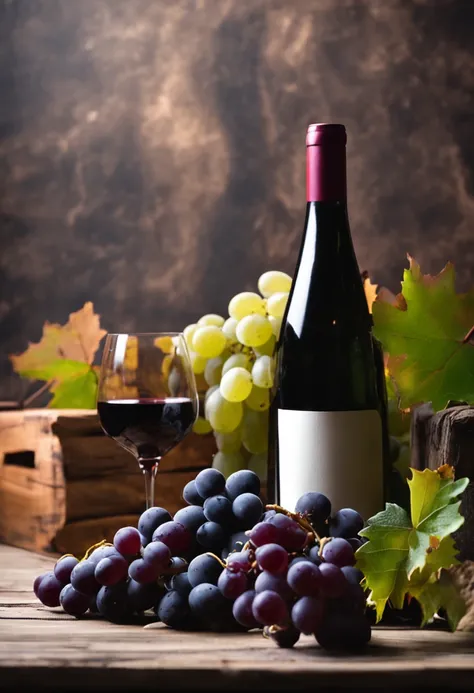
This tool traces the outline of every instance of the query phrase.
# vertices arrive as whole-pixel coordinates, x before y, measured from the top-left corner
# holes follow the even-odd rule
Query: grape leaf
[[[94,370],[90,368],[87,372],[53,384],[50,390],[54,395],[48,406],[54,408],[95,409],[97,397],[97,376]]]
[[[454,266],[450,263],[436,276],[422,274],[419,264],[409,256],[409,268],[404,271],[401,294],[397,296],[396,304],[387,301],[379,293],[372,307],[374,320],[374,334],[382,342],[384,349],[389,355],[387,366],[390,375],[395,381],[401,408],[405,409],[421,402],[431,402],[435,411],[444,408],[450,399],[474,402],[474,289],[466,294],[456,294]]]
[[[366,585],[371,591],[369,599],[376,606],[377,622],[382,616],[386,603],[389,598],[396,608],[401,608],[407,594],[418,598],[427,620],[433,616],[429,614],[432,605],[438,600],[449,613],[454,622],[459,608],[450,606],[449,597],[450,591],[445,587],[437,586],[437,579],[442,569],[457,564],[455,543],[450,535],[463,524],[464,519],[460,513],[460,496],[469,483],[467,478],[455,481],[452,468],[445,465],[434,471],[427,469],[422,472],[412,469],[412,477],[408,482],[410,490],[410,517],[404,509],[393,503],[387,503],[385,510],[370,518],[366,527],[359,533],[369,540],[356,552],[357,566],[364,572]],[[425,586],[429,587],[426,597],[419,598],[424,592]]]
[[[65,325],[45,322],[42,337],[38,343],[30,343],[26,351],[19,355],[10,356],[14,370],[23,377],[33,380],[44,380],[52,383],[51,391],[54,395],[49,407],[95,408],[97,385],[97,377],[91,365],[100,342],[106,332],[100,328],[99,317],[94,311],[92,302],[88,302],[79,311],[70,314],[68,321]]]

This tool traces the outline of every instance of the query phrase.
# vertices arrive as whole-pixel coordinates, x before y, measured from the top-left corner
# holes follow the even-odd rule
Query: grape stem
[[[226,568],[227,566],[226,562],[219,558],[218,556],[211,552],[208,552],[205,554],[211,557],[212,557],[218,561],[218,563],[223,567],[221,568]]]
[[[113,544],[104,540],[103,540],[88,548],[84,556],[80,561],[87,560],[95,549],[104,546],[113,546]]]
[[[301,528],[308,532],[308,541],[312,541],[315,537],[319,543],[323,540],[320,537],[307,519],[298,513],[291,512],[281,506],[274,504],[269,504],[265,506],[267,510],[274,510],[281,513],[285,514],[299,524]]]

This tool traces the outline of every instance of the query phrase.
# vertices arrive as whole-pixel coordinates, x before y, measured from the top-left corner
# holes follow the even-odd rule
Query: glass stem
[[[159,458],[153,461],[149,460],[138,460],[140,466],[143,472],[145,480],[145,490],[146,510],[154,506],[154,500],[155,480],[158,469],[159,462]]]

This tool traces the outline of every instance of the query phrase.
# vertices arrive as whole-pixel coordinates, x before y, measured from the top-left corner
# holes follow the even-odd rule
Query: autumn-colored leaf
[[[398,296],[396,305],[381,300],[380,294],[373,305],[374,333],[382,343],[385,352],[389,354],[388,369],[396,384],[396,391],[400,398],[400,406],[405,409],[422,402],[431,402],[435,411],[444,408],[449,400],[461,400],[474,403],[474,344],[472,338],[474,327],[474,289],[465,294],[456,293],[454,266],[450,263],[436,276],[422,274],[419,264],[409,256],[409,269],[405,270],[402,285],[402,293]]]
[[[363,282],[363,286],[367,302],[369,313],[372,313],[372,308],[375,301],[377,297],[378,284],[372,284],[371,280],[367,273],[362,273]]]

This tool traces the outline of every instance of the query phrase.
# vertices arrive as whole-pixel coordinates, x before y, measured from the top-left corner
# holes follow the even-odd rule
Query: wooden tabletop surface
[[[305,637],[291,650],[279,649],[257,632],[245,634],[182,633],[158,624],[127,626],[115,625],[94,617],[77,620],[58,609],[48,609],[37,601],[32,591],[33,578],[53,565],[54,559],[0,544],[0,691],[74,691],[207,690],[312,690],[318,692],[343,688],[347,690],[369,689],[382,691],[419,689],[474,690],[474,634],[450,634],[445,631],[375,628],[368,653],[355,656],[336,656],[327,654],[318,647],[312,637]]]

